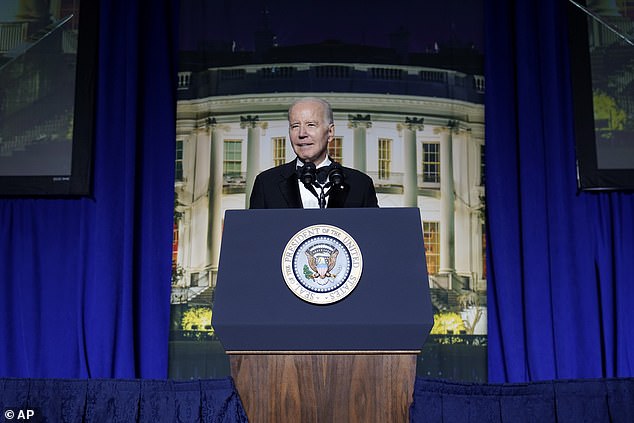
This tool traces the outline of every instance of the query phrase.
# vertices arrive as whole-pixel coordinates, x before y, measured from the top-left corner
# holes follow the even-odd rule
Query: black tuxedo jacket
[[[269,169],[259,174],[255,179],[250,199],[250,209],[275,208],[303,208],[296,170],[296,159],[288,163]],[[345,208],[378,207],[378,203],[372,179],[360,171],[344,167],[343,171],[344,177],[343,189],[335,188],[330,192],[327,208]]]

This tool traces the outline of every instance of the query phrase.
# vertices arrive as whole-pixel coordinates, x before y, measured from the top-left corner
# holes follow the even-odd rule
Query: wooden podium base
[[[326,423],[347,422],[407,422],[409,418],[409,409],[412,399],[416,368],[416,352],[393,353],[389,352],[368,353],[364,352],[340,353],[287,353],[256,353],[252,354],[230,353],[231,372],[250,423],[322,422]]]

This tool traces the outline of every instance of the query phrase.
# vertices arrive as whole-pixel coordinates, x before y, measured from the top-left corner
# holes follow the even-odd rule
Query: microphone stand
[[[323,186],[316,181],[313,181],[312,184],[304,182],[304,186],[318,199],[319,208],[326,208],[326,197],[328,197],[332,188],[332,184],[329,182],[323,185]],[[320,191],[319,194],[315,188],[319,188]],[[326,188],[330,188],[326,191],[325,190]]]
[[[325,208],[325,201],[324,188],[316,181],[315,181],[311,184],[304,182],[304,186],[318,199],[319,208]],[[315,188],[320,188],[320,194],[318,194]]]

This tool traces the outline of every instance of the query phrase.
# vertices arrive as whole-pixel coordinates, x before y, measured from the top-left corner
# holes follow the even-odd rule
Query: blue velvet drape
[[[423,379],[418,377],[415,384],[413,402],[410,408],[410,423],[477,423],[481,422],[496,423],[518,423],[541,422],[574,423],[584,422],[601,423],[628,423],[634,421],[634,378],[568,380],[546,381],[530,383],[502,384],[475,384]]]
[[[100,3],[99,54],[94,165],[94,189],[92,198],[70,199],[0,199],[0,281],[2,288],[0,304],[0,377],[74,378],[166,378],[167,368],[172,223],[175,116],[175,31],[178,17],[176,0],[141,1],[109,0]]]
[[[5,417],[11,415],[6,412],[13,413],[12,418],[6,417],[2,421],[23,420],[42,422],[76,422],[95,423],[99,422],[152,423],[247,423],[247,417],[231,378],[192,381],[105,379],[24,379],[0,378],[0,409]]]
[[[631,299],[634,295],[634,195],[625,193],[577,193],[566,24],[566,1],[536,2],[529,0],[486,0],[485,20],[487,97],[486,102],[486,179],[489,275],[488,299],[489,313],[489,381],[494,382],[515,382],[570,378],[632,376],[634,372],[634,326],[631,322]]]

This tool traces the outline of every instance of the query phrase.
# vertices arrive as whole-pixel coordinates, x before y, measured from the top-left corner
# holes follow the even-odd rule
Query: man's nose
[[[307,136],[307,134],[306,127],[304,125],[300,125],[299,128],[299,132],[298,136],[302,138]]]

